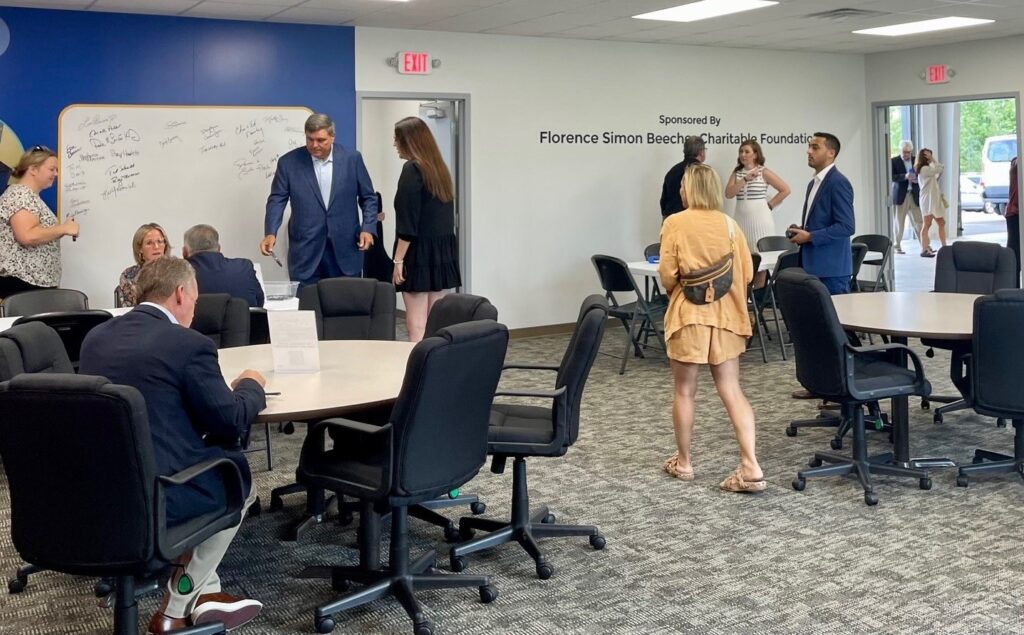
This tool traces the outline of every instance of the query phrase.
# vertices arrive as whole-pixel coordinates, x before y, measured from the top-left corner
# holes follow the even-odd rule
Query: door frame
[[[428,101],[438,100],[456,102],[457,116],[455,129],[456,139],[456,147],[454,173],[453,177],[457,185],[456,197],[458,201],[457,228],[458,244],[462,283],[461,290],[465,292],[472,292],[472,265],[470,257],[469,242],[471,226],[470,147],[470,131],[471,99],[469,93],[389,91],[356,91],[356,148],[362,148],[362,124],[364,103],[375,100]]]
[[[1018,156],[1021,146],[1022,132],[1021,91],[1001,91],[1001,92],[909,99],[891,99],[871,103],[871,116],[873,135],[872,147],[875,181],[875,226],[884,230],[879,232],[893,239],[892,209],[890,199],[890,171],[888,109],[894,106],[913,106],[997,99],[1013,99],[1015,103],[1017,123]],[[895,258],[890,258],[886,273],[887,279],[895,290]],[[1024,175],[1018,174],[1018,187],[1024,179]]]

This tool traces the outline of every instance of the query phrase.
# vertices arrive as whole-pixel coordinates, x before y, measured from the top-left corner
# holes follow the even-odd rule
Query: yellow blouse
[[[686,325],[699,324],[725,329],[747,338],[753,334],[746,303],[746,290],[754,275],[751,255],[745,236],[733,220],[718,210],[689,209],[668,217],[662,225],[659,272],[662,284],[670,298],[664,322],[666,340]],[[685,299],[678,283],[678,276],[713,265],[729,253],[730,245],[727,222],[733,225],[734,260],[732,286],[727,294],[715,302],[702,305],[693,304]]]

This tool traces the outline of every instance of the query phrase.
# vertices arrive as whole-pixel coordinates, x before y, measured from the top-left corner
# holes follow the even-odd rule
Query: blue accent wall
[[[77,103],[304,106],[335,118],[338,142],[354,147],[355,135],[354,28],[71,11],[0,8],[0,17],[10,29],[10,45],[0,55],[0,116],[28,146],[41,144],[56,148],[58,116],[64,107]],[[52,207],[56,187],[43,194]]]

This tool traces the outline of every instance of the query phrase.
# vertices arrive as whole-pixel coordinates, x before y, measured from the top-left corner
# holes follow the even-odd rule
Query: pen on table
[[[272,249],[269,253],[270,257],[271,256],[278,266],[283,268],[283,265],[274,252]]]
[[[265,395],[270,396],[280,396],[282,393],[279,391],[267,391],[266,390]]]

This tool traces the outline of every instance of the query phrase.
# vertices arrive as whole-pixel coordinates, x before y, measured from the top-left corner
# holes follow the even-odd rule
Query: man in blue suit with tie
[[[803,210],[801,228],[791,227],[787,233],[792,243],[800,246],[800,259],[802,268],[820,279],[832,295],[849,293],[852,270],[852,253],[850,239],[855,230],[853,203],[854,197],[852,186],[833,164],[840,151],[840,141],[831,133],[815,132],[808,145],[808,165],[815,170],[815,177],[808,185]]]
[[[335,143],[335,125],[328,115],[312,114],[304,124],[306,144],[279,157],[265,212],[265,237],[259,245],[262,255],[272,255],[286,205],[291,202],[291,216],[288,227],[289,246],[288,263],[290,279],[299,282],[301,287],[313,284],[324,277],[361,276],[364,258],[362,253],[372,245],[379,210],[373,187],[360,153]],[[362,213],[360,220],[356,207],[357,200]]]

